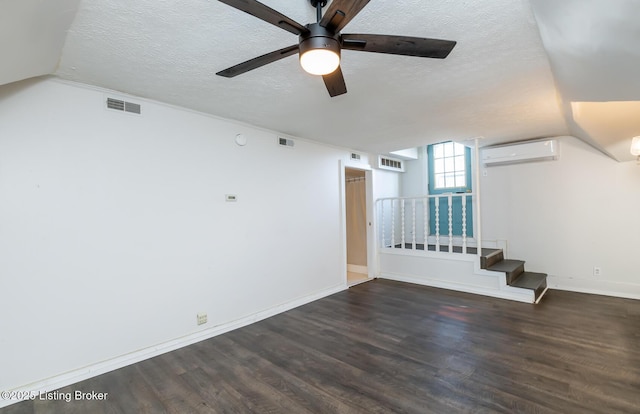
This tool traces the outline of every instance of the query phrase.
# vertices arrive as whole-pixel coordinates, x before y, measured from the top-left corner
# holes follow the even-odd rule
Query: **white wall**
[[[558,161],[521,164],[487,168],[487,177],[482,177],[483,239],[507,240],[510,258],[524,259],[528,270],[549,273],[549,287],[629,297],[640,298],[640,213],[640,166],[633,162],[617,163],[576,138],[563,136],[560,141],[560,157]],[[593,276],[593,266],[602,268],[602,276]]]
[[[428,178],[426,146],[422,146],[417,149],[418,159],[404,161],[405,165],[405,173],[401,174],[401,195],[404,197],[414,197],[423,196],[428,194]]]
[[[375,246],[375,252],[382,243],[380,239],[381,233],[381,226],[385,226],[387,233],[391,227],[389,212],[384,213],[385,215],[385,219],[381,218],[380,204],[375,200],[388,197],[400,197],[400,183],[402,174],[394,171],[389,171],[380,169],[372,170],[373,182],[373,199],[375,203],[375,223],[373,231],[374,231],[376,241]],[[376,263],[376,277],[379,272],[379,267]]]
[[[340,220],[340,159],[347,160],[350,152],[298,140],[293,150],[276,145],[277,134],[144,100],[142,117],[104,109],[105,92],[51,80],[6,85],[0,88],[0,371],[0,389],[10,389],[234,321],[304,297],[345,287]],[[246,147],[236,146],[233,138],[240,132],[249,138]],[[207,312],[209,323],[197,327],[196,313]],[[238,203],[225,203],[224,194],[238,194]]]

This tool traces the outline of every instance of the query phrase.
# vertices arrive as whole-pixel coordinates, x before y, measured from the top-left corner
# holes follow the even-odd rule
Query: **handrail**
[[[446,231],[442,236],[447,237],[448,252],[454,252],[454,237],[458,240],[455,247],[460,247],[463,253],[468,253],[468,223],[467,214],[476,199],[474,193],[470,192],[455,193],[451,192],[438,194],[406,197],[389,197],[377,198],[376,203],[380,222],[379,229],[382,248],[398,248],[402,250],[418,250],[418,245],[422,244],[422,249],[427,252],[429,244],[429,239],[433,236],[432,243],[435,239],[435,252],[441,252],[441,231]],[[454,235],[454,219],[456,220],[458,229]],[[477,221],[473,219],[473,228],[477,226]],[[422,203],[422,209],[417,208],[417,203]],[[422,230],[418,229],[422,221]],[[454,202],[459,206],[454,209]],[[423,237],[418,237],[421,232]],[[481,254],[480,248],[477,254]],[[386,230],[390,230],[389,235]]]
[[[448,195],[455,196],[470,196],[474,197],[476,193],[470,192],[462,192],[458,193],[444,193],[432,195],[427,195],[407,197],[388,197],[380,198],[376,199],[376,202],[380,201],[393,200],[409,200],[413,199],[438,198],[442,198],[450,196]]]

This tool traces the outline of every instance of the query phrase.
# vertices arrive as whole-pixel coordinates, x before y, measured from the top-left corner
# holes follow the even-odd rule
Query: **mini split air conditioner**
[[[484,165],[489,166],[510,164],[528,162],[548,160],[556,160],[559,155],[558,141],[554,139],[542,140],[528,141],[505,145],[483,148],[481,158]]]

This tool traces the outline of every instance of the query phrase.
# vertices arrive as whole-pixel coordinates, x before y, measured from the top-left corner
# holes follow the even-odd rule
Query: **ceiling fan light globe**
[[[340,56],[332,50],[326,49],[312,49],[305,52],[300,55],[300,64],[305,71],[313,75],[326,75],[335,71],[338,67],[340,63]]]

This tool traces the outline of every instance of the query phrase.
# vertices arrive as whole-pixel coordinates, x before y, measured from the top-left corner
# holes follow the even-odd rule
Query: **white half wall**
[[[510,165],[485,168],[486,176],[482,176],[483,237],[487,239],[508,240],[509,258],[526,260],[526,270],[548,273],[548,287],[584,292],[640,299],[640,212],[640,166],[635,161],[618,163],[574,137],[561,137],[560,142],[560,159],[555,161]],[[601,268],[601,276],[594,276],[594,267]]]
[[[120,94],[53,80],[32,80],[0,87],[0,316],[0,390],[15,389],[129,354],[235,323],[304,299],[345,288],[342,252],[339,160],[348,160],[349,151],[295,139],[294,149],[278,146],[276,133],[137,98],[127,99],[142,104],[142,116],[105,109],[106,97]],[[196,326],[196,313],[208,313],[208,324]],[[248,139],[246,146],[237,146],[233,138],[241,133]],[[225,202],[225,194],[237,195],[237,202]]]
[[[534,295],[532,290],[516,288],[506,285],[506,279],[504,273],[487,271],[479,268],[479,259],[475,255],[434,253],[419,251],[414,252],[397,249],[383,249],[380,253],[380,277],[387,279],[471,293],[529,303],[534,302]]]

